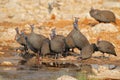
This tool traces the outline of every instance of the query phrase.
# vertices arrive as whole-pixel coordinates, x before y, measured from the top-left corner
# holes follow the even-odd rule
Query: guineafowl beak
[[[78,24],[78,21],[79,17],[73,17],[75,18],[74,23]]]

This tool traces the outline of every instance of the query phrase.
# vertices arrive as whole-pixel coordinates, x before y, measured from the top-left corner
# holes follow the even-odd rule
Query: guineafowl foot
[[[101,56],[101,59],[108,59],[109,61],[109,57]]]

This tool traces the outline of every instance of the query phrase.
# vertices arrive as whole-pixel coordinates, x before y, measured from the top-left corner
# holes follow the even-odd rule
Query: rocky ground
[[[14,39],[16,34],[15,29],[17,26],[20,30],[24,30],[27,34],[30,31],[29,24],[35,24],[35,32],[43,35],[47,37],[49,37],[50,31],[51,29],[56,28],[57,34],[61,34],[65,36],[72,30],[73,26],[72,25],[73,19],[76,15],[76,17],[80,17],[79,24],[79,28],[81,32],[85,35],[90,42],[91,43],[96,43],[98,37],[99,37],[103,40],[106,40],[111,42],[115,46],[116,54],[117,52],[117,57],[112,56],[111,55],[109,60],[104,60],[100,59],[92,58],[84,62],[95,64],[97,63],[101,64],[105,64],[109,63],[113,64],[118,65],[120,66],[120,5],[120,0],[23,0],[25,1],[17,0],[0,0],[0,57],[1,59],[4,57],[11,57],[16,53],[15,49],[20,46]],[[105,9],[110,10],[114,12],[117,18],[116,20],[116,24],[112,23],[99,23],[92,18],[89,14],[89,11],[91,7],[97,8],[100,9]],[[52,3],[53,5],[53,9],[51,13],[48,12],[48,3]],[[99,51],[92,55],[94,56],[92,57],[101,55]],[[1,60],[0,59],[0,63],[4,62]],[[78,49],[77,51],[76,49],[75,51],[79,53]],[[86,3],[87,1],[87,5]]]

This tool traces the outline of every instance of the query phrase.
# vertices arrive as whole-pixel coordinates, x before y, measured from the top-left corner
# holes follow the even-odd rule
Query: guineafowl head
[[[93,52],[98,51],[98,49],[95,43],[93,43],[91,44],[94,50],[95,51]]]
[[[78,21],[79,17],[73,17],[75,18],[74,22],[77,23],[78,23]]]
[[[99,15],[97,14],[101,11],[97,9],[94,9],[92,6],[91,9],[89,12],[92,17],[96,17],[94,16]]]
[[[15,30],[17,34],[20,34],[19,31],[18,27],[16,27]]]
[[[34,24],[31,24],[30,27],[31,28],[31,32],[35,31],[34,30]]]
[[[55,28],[51,30],[51,34],[50,35],[51,39],[55,37],[56,35],[56,28]]]
[[[20,35],[18,27],[16,27],[15,30],[16,31],[15,40],[18,41],[20,37]]]
[[[102,41],[101,37],[99,37],[101,36],[97,37],[97,44],[101,41]]]

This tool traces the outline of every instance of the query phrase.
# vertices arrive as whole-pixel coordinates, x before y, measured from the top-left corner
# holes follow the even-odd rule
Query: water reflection
[[[103,69],[103,70],[106,69],[110,71],[111,71],[111,69],[108,68],[112,68],[112,71],[115,69],[116,71],[116,69],[120,71],[120,67],[118,67],[114,65],[106,65],[90,64],[80,64],[76,66],[77,65],[71,64],[66,64],[67,66],[60,65],[62,66],[58,68],[59,67],[52,67],[47,65],[47,67],[44,65],[45,66],[40,68],[42,69],[34,70],[30,70],[28,67],[24,66],[25,67],[21,70],[19,69],[18,71],[17,67],[0,67],[0,80],[55,80],[59,77],[63,75],[68,75],[78,78],[76,79],[81,79],[81,78],[85,80],[87,80],[89,77],[89,75],[93,75],[95,76],[98,74],[96,73],[101,73],[99,71]],[[94,72],[97,71],[98,71],[98,72]]]

